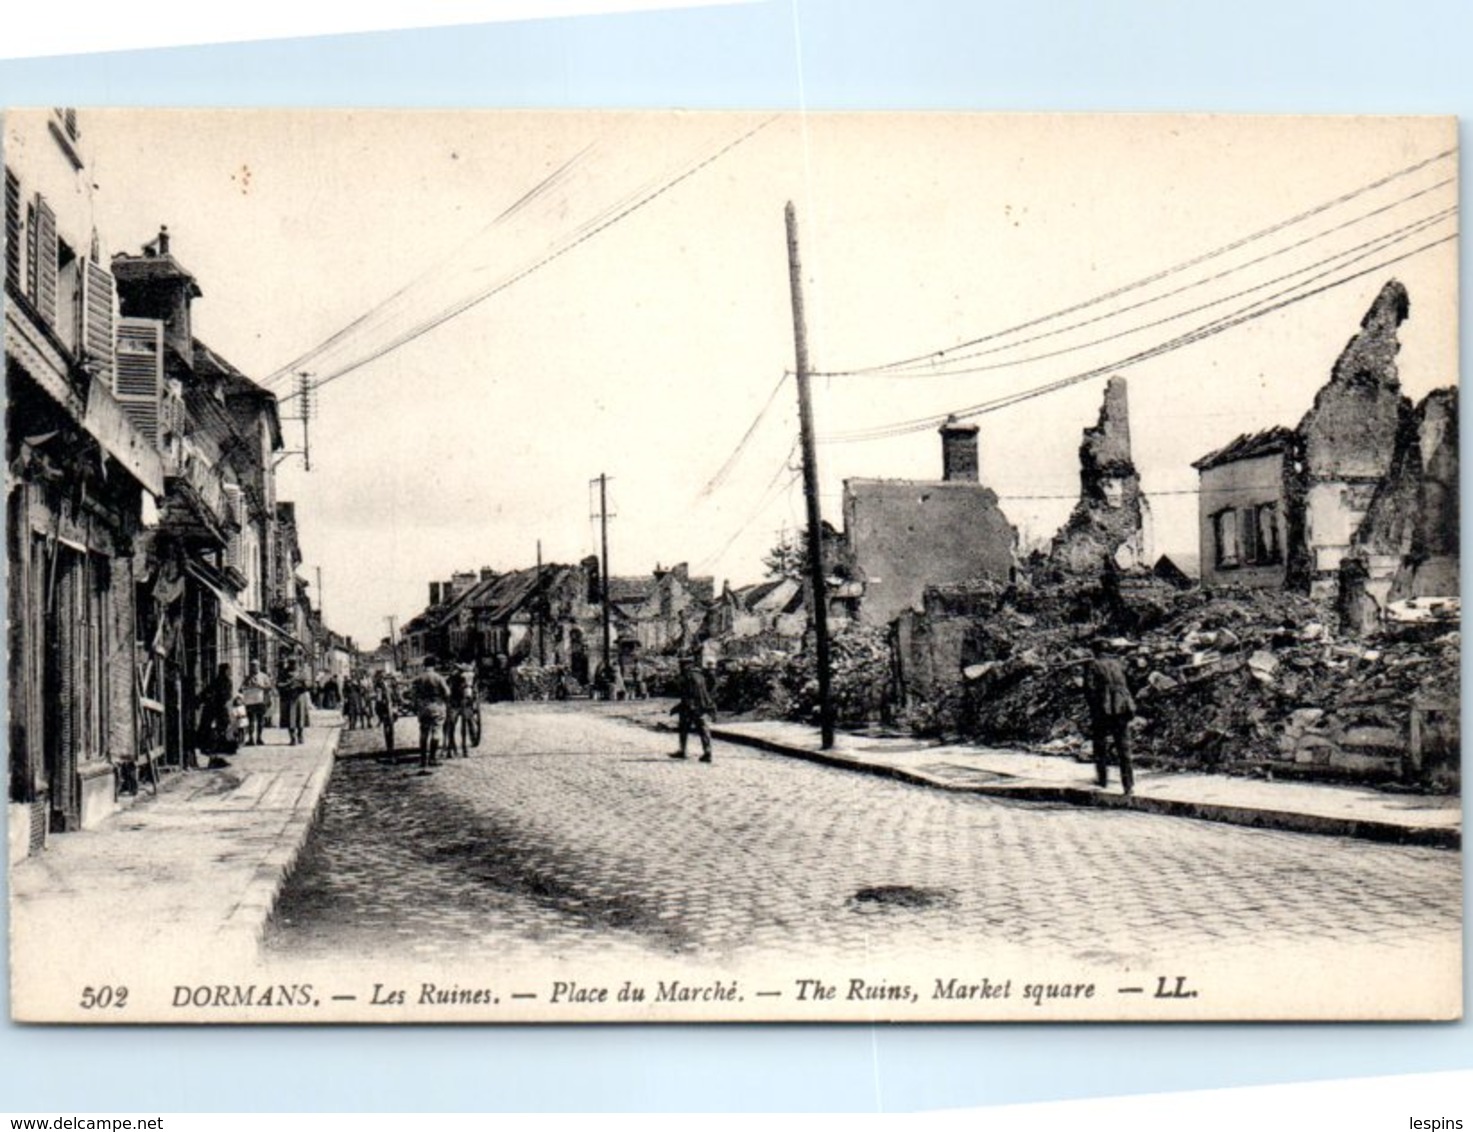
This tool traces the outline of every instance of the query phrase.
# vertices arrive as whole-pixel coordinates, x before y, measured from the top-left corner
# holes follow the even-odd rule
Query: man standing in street
[[[1135,713],[1135,705],[1128,686],[1123,663],[1112,652],[1108,641],[1098,637],[1092,644],[1094,656],[1086,665],[1084,675],[1084,692],[1089,711],[1093,749],[1098,784],[1102,790],[1108,786],[1110,750],[1111,746],[1119,763],[1123,792],[1127,796],[1133,794],[1133,771],[1130,749],[1129,724]]]
[[[438,763],[438,750],[440,737],[444,728],[450,696],[450,689],[445,679],[436,669],[436,658],[427,655],[423,661],[423,669],[411,684],[411,699],[418,716],[420,739],[420,771],[427,774],[430,768]]]
[[[715,706],[705,675],[689,656],[682,656],[680,660],[679,687],[679,701],[671,711],[678,716],[679,750],[669,757],[677,759],[687,759],[688,736],[692,728],[699,734],[703,751],[700,761],[706,763],[712,762],[712,740],[709,723],[716,718]]]
[[[259,660],[252,660],[249,664],[249,671],[241,689],[241,697],[246,709],[247,720],[245,745],[260,745],[264,742],[263,735],[269,695],[272,684],[270,677],[262,671]]]
[[[306,678],[301,674],[297,660],[293,656],[283,660],[277,684],[278,697],[282,726],[288,730],[290,745],[299,745],[303,743],[308,713],[308,686]]]

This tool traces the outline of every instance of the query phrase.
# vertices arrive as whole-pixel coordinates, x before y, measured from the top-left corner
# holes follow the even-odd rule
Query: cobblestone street
[[[972,954],[987,945],[1093,963],[1135,965],[1169,954],[1341,945],[1410,949],[1457,941],[1460,915],[1459,857],[1455,853],[1230,827],[1145,815],[960,797],[718,744],[714,765],[670,760],[674,740],[605,716],[597,706],[538,704],[488,708],[481,749],[422,778],[411,765],[361,757],[338,762],[320,824],[282,901],[266,947],[281,958],[361,955],[426,959],[500,957],[522,950],[562,958],[616,953],[680,955],[718,962],[769,951],[793,960],[846,956],[880,960],[918,953]],[[374,731],[343,735],[343,754],[362,754],[382,747]],[[407,746],[414,723],[401,720],[398,742]]]

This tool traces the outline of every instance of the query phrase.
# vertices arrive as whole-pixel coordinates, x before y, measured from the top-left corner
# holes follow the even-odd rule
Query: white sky
[[[588,481],[605,471],[611,478],[611,558],[616,574],[682,561],[737,584],[754,580],[779,528],[802,522],[801,489],[765,493],[796,435],[794,392],[789,381],[726,482],[699,497],[794,358],[782,207],[799,206],[812,366],[820,371],[868,366],[951,346],[1056,311],[1195,257],[1366,185],[1456,144],[1453,120],[949,115],[807,116],[784,115],[667,192],[461,316],[323,387],[312,432],[313,472],[283,464],[279,494],[298,501],[308,579],[321,566],[328,622],[368,644],[424,606],[428,581],[464,568],[529,566],[541,537],[547,561],[570,561],[595,550]],[[764,115],[669,114],[86,111],[81,121],[96,183],[96,224],[110,249],[135,251],[167,222],[176,255],[199,279],[195,334],[260,381],[433,267],[428,276],[338,348],[305,364],[320,380],[424,319],[517,273],[618,204],[629,204],[758,125]],[[1456,243],[1450,242],[1266,317],[1128,369],[1136,461],[1149,494],[1195,488],[1190,461],[1244,431],[1297,422],[1383,282],[1400,277],[1413,301],[1399,366],[1409,396],[1456,381]],[[1090,325],[975,360],[1014,362],[1126,331],[1272,279],[1453,206],[1455,163],[1445,159],[1244,248],[1017,338],[1108,314]],[[944,412],[1107,364],[1319,273],[1318,268],[1186,317],[1063,354],[988,372],[904,380],[849,376],[814,381],[819,435]],[[981,416],[982,475],[1027,537],[1051,535],[1074,502],[1080,429],[1095,422],[1103,380]],[[932,429],[890,440],[820,447],[825,515],[836,522],[844,477],[938,477],[939,441]],[[1195,496],[1155,495],[1157,550],[1195,549]],[[1348,275],[1454,232],[1451,218],[1392,248],[1339,269]],[[565,162],[575,162],[557,185],[499,225],[495,217]],[[1118,308],[1207,280],[1136,311]]]

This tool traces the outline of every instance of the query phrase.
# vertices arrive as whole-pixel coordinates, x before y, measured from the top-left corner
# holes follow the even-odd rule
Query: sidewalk
[[[62,970],[69,958],[81,960],[90,974],[107,955],[152,956],[160,963],[208,960],[225,966],[252,959],[280,891],[309,833],[332,768],[341,722],[337,713],[316,710],[302,746],[290,746],[282,729],[268,728],[265,746],[242,748],[227,768],[171,773],[154,797],[145,786],[136,802],[91,830],[53,837],[44,851],[11,866],[12,971]]]
[[[1368,840],[1458,849],[1461,844],[1461,798],[1395,793],[1360,787],[1230,777],[1224,775],[1137,769],[1134,797],[1121,795],[1117,771],[1112,768],[1112,787],[1103,793],[1094,784],[1094,765],[1069,758],[966,745],[944,745],[925,741],[838,734],[832,751],[821,751],[817,730],[805,725],[780,721],[724,722],[713,728],[715,738],[840,768],[872,773],[914,784],[995,797],[1121,809],[1280,830],[1363,838]]]

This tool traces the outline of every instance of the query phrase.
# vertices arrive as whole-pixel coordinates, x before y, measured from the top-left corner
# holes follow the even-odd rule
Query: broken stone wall
[[[1452,596],[1460,594],[1460,522],[1458,389],[1446,388],[1430,393],[1416,409],[1416,437],[1421,463],[1420,492],[1410,549],[1399,566],[1390,594],[1392,600],[1438,596]]]
[[[1333,367],[1330,381],[1321,388],[1297,430],[1302,446],[1301,481],[1292,497],[1291,533],[1303,535],[1290,546],[1289,583],[1317,598],[1331,598],[1337,593],[1340,562],[1349,553],[1385,477],[1391,472],[1410,406],[1401,392],[1395,357],[1400,349],[1397,329],[1409,314],[1409,300],[1403,284],[1393,279],[1384,286]]]
[[[1079,451],[1081,494],[1074,511],[1054,539],[1047,558],[1050,568],[1072,574],[1099,574],[1109,563],[1123,570],[1147,563],[1149,548],[1146,544],[1147,513],[1131,451],[1127,382],[1117,375],[1108,381],[1096,426],[1085,429]]]
[[[919,608],[926,586],[961,583],[977,579],[1010,580],[1015,564],[1017,533],[1000,508],[996,494],[981,484],[964,482],[880,480],[848,480],[844,492],[845,534],[850,552],[852,576],[864,581],[859,618],[872,625],[887,625],[906,609]]]

